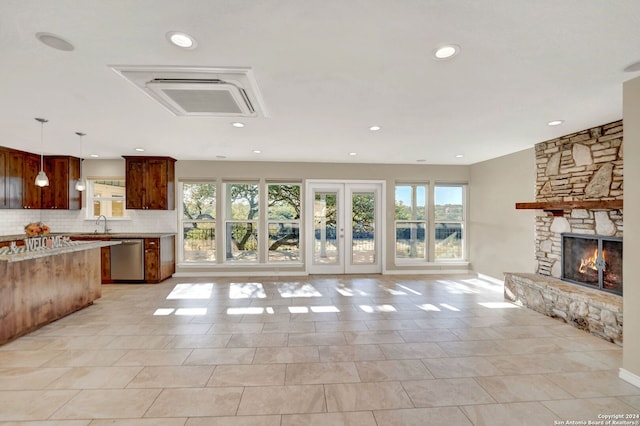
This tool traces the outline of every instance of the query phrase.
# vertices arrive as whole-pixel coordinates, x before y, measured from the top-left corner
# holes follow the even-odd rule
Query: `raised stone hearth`
[[[623,300],[620,296],[568,283],[555,278],[538,274],[518,273],[505,273],[505,279],[504,290],[506,298],[518,304],[563,321],[597,336],[622,346],[623,338],[622,334],[623,322]]]

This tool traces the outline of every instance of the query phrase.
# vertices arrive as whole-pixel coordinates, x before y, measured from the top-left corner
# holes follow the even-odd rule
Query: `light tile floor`
[[[300,278],[172,279],[157,285],[104,285],[103,296],[92,306],[0,347],[0,424],[74,425],[223,426],[367,425],[555,425],[565,421],[599,421],[601,415],[619,414],[640,415],[640,390],[618,378],[622,348],[549,318],[504,301],[501,287],[474,277],[376,276],[313,276]]]

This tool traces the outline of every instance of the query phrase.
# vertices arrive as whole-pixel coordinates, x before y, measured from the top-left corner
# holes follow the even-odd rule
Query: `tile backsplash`
[[[41,221],[49,225],[53,233],[78,232],[82,233],[95,231],[102,232],[104,226],[102,220],[98,226],[95,219],[86,219],[86,210],[39,210],[17,209],[0,209],[0,235],[18,235],[24,233],[24,226],[29,223]],[[133,232],[138,233],[177,232],[177,214],[176,210],[165,211],[161,210],[152,211],[148,210],[130,210],[128,220],[120,220],[112,219],[107,221],[112,233]]]

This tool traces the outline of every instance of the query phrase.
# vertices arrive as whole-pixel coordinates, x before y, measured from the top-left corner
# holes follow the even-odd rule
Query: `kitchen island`
[[[97,299],[101,297],[100,260],[100,248],[118,243],[108,241],[93,241],[89,242],[74,242],[65,246],[13,253],[6,247],[0,257],[0,345],[92,304]]]

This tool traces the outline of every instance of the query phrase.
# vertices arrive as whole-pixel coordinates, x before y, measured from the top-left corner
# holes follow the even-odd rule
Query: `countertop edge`
[[[89,239],[93,238],[98,239],[110,238],[114,239],[131,238],[160,238],[178,235],[174,232],[141,233],[131,232],[123,232],[102,234],[72,232],[65,233],[65,232],[50,233],[51,236],[67,236],[73,239],[76,238]],[[0,242],[20,241],[28,238],[23,234],[18,234],[16,235],[8,235],[0,236]]]
[[[23,261],[69,253],[120,244],[118,241],[84,241],[80,242],[76,242],[72,245],[68,246],[30,251],[19,253],[0,255],[0,262],[5,262],[10,263]]]

